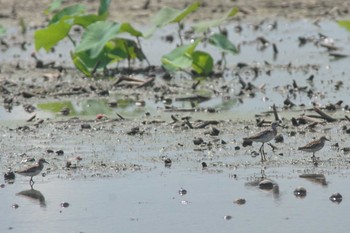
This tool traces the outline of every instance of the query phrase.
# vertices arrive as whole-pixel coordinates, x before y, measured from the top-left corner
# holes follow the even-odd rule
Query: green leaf
[[[100,0],[100,5],[98,11],[98,15],[103,15],[108,14],[108,10],[110,5],[111,0]]]
[[[86,50],[90,50],[90,54],[91,58],[96,58],[100,53],[104,47],[107,42],[112,39],[115,38],[120,29],[120,24],[118,24],[106,21],[100,21],[92,24],[88,26],[82,37],[82,38],[81,42],[77,45],[76,49],[76,53],[78,53]]]
[[[43,48],[47,51],[48,51],[53,47],[61,40],[66,37],[70,30],[73,24],[73,20],[72,19],[69,19],[65,20],[61,20],[55,24],[51,24],[46,28],[35,31],[34,37],[35,43],[35,47],[36,51],[41,50],[39,49]]]
[[[133,36],[137,37],[141,37],[143,36],[142,32],[141,32],[137,30],[129,23],[122,23],[120,27],[120,33],[124,32],[128,33]]]
[[[87,15],[75,16],[73,17],[75,26],[76,25],[79,25],[85,28],[86,28],[91,24],[96,23],[94,22],[101,21],[106,20],[106,19],[108,16],[106,14],[102,15],[89,14]]]
[[[116,38],[118,39],[114,39],[109,42],[108,51],[108,56],[114,60],[114,61],[118,61],[126,59],[135,59],[144,60],[145,56],[142,50],[138,47],[136,42],[132,40],[121,38]]]
[[[233,17],[234,16],[238,13],[238,9],[237,7],[233,7],[232,9],[225,14],[222,18],[218,19],[211,20],[207,21],[203,21],[194,26],[195,31],[199,33],[204,32],[213,27],[215,27],[220,26],[223,22],[229,18]]]
[[[47,15],[53,12],[58,10],[61,6],[62,2],[62,0],[54,0],[44,12]]]
[[[78,4],[64,8],[60,11],[56,13],[50,21],[49,24],[53,24],[59,21],[65,16],[74,16],[79,15],[84,13],[86,9],[85,10],[85,6],[80,4]]]
[[[110,58],[108,54],[112,51],[110,47],[108,42],[106,45],[97,57],[91,59],[90,50],[83,51],[78,53],[71,53],[71,55],[73,62],[77,69],[78,69],[83,73],[89,77],[93,75],[91,74],[94,69],[96,70],[106,68],[108,64],[112,62],[114,58]]]
[[[194,53],[193,51],[192,58],[193,60],[192,67],[198,74],[207,75],[208,75],[212,72],[214,64],[213,59],[210,54],[202,51],[195,51]]]
[[[350,21],[348,20],[341,20],[337,22],[339,26],[344,28],[348,31],[350,31]]]
[[[7,34],[6,33],[6,28],[4,26],[0,25],[0,36]]]
[[[200,41],[199,39],[194,42],[194,43],[186,45],[184,45],[174,49],[174,50],[167,54],[162,57],[161,61],[163,65],[167,70],[174,71],[180,69],[185,69],[191,67],[193,61],[192,56],[192,54],[196,47]]]
[[[209,39],[209,43],[217,47],[223,51],[225,51],[229,52],[234,55],[238,53],[238,51],[236,47],[227,39],[227,37],[220,33],[215,33],[217,34],[214,34],[207,39]]]
[[[196,10],[200,6],[200,2],[195,2],[183,10],[173,9],[175,8],[166,7],[162,8],[155,16],[152,20],[153,24],[158,27],[162,27],[168,24],[172,23],[176,23],[181,21],[188,15]]]

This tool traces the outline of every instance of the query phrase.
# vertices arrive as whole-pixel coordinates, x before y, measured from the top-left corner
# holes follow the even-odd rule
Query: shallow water
[[[211,173],[204,171],[190,171],[178,169],[160,169],[146,174],[142,173],[131,174],[126,177],[117,177],[109,179],[64,180],[49,176],[44,178],[38,177],[34,188],[39,191],[45,198],[45,205],[34,199],[15,194],[29,188],[25,179],[19,178],[14,185],[7,185],[0,192],[2,202],[0,214],[2,220],[1,231],[5,231],[12,227],[11,232],[68,232],[112,232],[117,230],[124,232],[177,232],[181,231],[192,232],[208,232],[215,231],[226,232],[234,230],[241,232],[256,232],[264,229],[269,232],[296,232],[301,231],[328,232],[334,229],[345,232],[348,227],[346,221],[349,204],[344,194],[344,200],[339,204],[333,203],[328,199],[333,192],[347,193],[349,189],[343,185],[348,179],[337,174],[326,176],[329,182],[329,186],[323,186],[297,177],[296,173],[292,172],[287,176],[281,175],[273,180],[279,184],[279,193],[274,193],[245,185],[250,176],[253,169],[245,170],[243,175],[238,169],[238,179],[233,179],[227,172],[219,173]],[[293,191],[298,186],[304,186],[307,190],[307,196],[301,199],[294,196]],[[246,198],[246,205],[237,205],[232,202],[238,198]],[[177,193],[180,188],[186,189],[188,194],[181,196]],[[69,202],[69,208],[63,208],[59,205],[63,202]],[[10,207],[15,203],[20,206],[16,209]],[[223,216],[232,216],[231,220],[225,220]],[[283,168],[284,174],[291,168]]]

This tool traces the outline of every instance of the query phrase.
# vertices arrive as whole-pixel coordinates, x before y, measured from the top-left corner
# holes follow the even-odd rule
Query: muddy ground
[[[117,82],[130,74],[121,70],[113,78],[92,80],[84,77],[68,64],[63,61],[49,65],[54,59],[41,56],[39,61],[30,56],[32,51],[26,51],[24,55],[18,52],[2,59],[0,78],[0,101],[4,109],[11,111],[15,108],[23,108],[27,115],[19,121],[1,121],[1,137],[2,171],[18,167],[18,162],[30,158],[46,157],[53,161],[47,173],[53,172],[65,176],[77,175],[74,169],[79,168],[78,176],[110,176],[123,171],[148,170],[154,169],[153,163],[163,166],[164,161],[168,158],[192,169],[202,169],[201,162],[208,162],[211,167],[234,170],[238,167],[260,166],[260,161],[257,155],[258,145],[243,147],[242,138],[260,130],[276,119],[268,107],[265,113],[254,111],[254,105],[245,118],[223,113],[211,106],[202,108],[195,104],[202,102],[204,97],[194,94],[199,82],[188,77],[177,77],[169,81],[168,76],[158,67],[148,70],[141,69],[132,71],[130,76],[145,80],[150,77],[156,77],[150,85],[140,86],[131,80]],[[348,168],[348,157],[338,157],[348,151],[347,138],[346,102],[341,106],[318,106],[328,114],[336,115],[337,120],[333,122],[325,117],[302,120],[297,118],[307,108],[315,116],[311,103],[305,103],[292,109],[290,103],[278,104],[279,114],[284,126],[280,131],[284,140],[278,144],[275,152],[270,152],[268,166],[276,166],[292,164],[312,164],[309,156],[305,156],[296,150],[297,145],[329,132],[333,138],[339,132],[343,133],[326,150],[337,156],[322,158],[320,163],[329,169],[333,166]],[[257,24],[265,19],[272,21],[283,19],[288,21],[307,19],[313,22],[343,18],[347,15],[350,3],[341,1],[237,1],[203,2],[203,8],[191,16],[194,21],[218,17],[230,7],[239,6],[240,12],[232,23]],[[136,117],[113,114],[108,116],[93,114],[84,117],[65,114],[64,107],[53,117],[41,117],[40,112],[36,116],[37,104],[55,101],[73,100],[78,102],[89,98],[104,99],[113,107],[111,92],[129,97],[141,109],[145,101],[165,103],[155,111],[141,110],[142,114]],[[12,32],[12,27],[16,28],[22,17],[32,32],[34,28],[44,26],[47,17],[42,13],[50,1],[37,1],[17,2],[1,0],[0,24],[10,27],[11,37],[3,37],[2,50],[6,52],[14,46],[18,48],[24,45],[32,49],[33,39],[30,34],[23,36],[17,31]],[[152,15],[163,6],[184,7],[189,1],[138,1],[113,1],[111,7],[111,18],[147,25]],[[219,75],[213,79],[200,83],[199,87],[220,96],[233,81],[229,79],[224,81]],[[243,98],[254,98],[255,92],[262,92],[263,87],[255,86],[254,80],[247,86],[240,80],[235,79]],[[281,67],[268,66],[271,73],[275,69],[303,72],[310,74],[319,67],[309,64],[296,66],[285,64]],[[171,99],[180,98],[183,93],[192,96],[188,102],[194,102],[193,106],[179,109],[171,109]],[[90,12],[96,11],[98,1],[67,1],[66,5],[73,2],[87,3]],[[292,88],[286,86],[281,89],[296,95],[300,94],[297,84]],[[240,67],[234,64],[230,69],[237,73]],[[199,138],[204,140],[197,145],[193,141]],[[257,126],[256,120],[268,122]],[[213,128],[218,130],[218,135],[213,135]],[[322,90],[323,84],[314,92]],[[293,122],[291,118],[296,118],[297,122]]]

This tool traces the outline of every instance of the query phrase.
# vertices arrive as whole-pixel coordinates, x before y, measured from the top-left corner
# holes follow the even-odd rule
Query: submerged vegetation
[[[214,46],[222,51],[223,59],[226,53],[234,54],[238,53],[237,48],[230,42],[225,34],[221,32],[220,27],[217,33],[207,33],[214,28],[219,27],[228,19],[233,17],[238,12],[238,8],[232,8],[222,17],[218,19],[205,22],[201,22],[192,26],[192,38],[188,41],[183,41],[184,20],[192,13],[196,11],[200,7],[200,3],[196,2],[181,10],[168,7],[163,8],[151,19],[152,27],[146,32],[142,32],[136,29],[131,23],[127,22],[120,23],[108,20],[108,11],[110,4],[110,0],[101,0],[97,14],[87,14],[86,9],[84,5],[78,4],[66,7],[60,10],[61,0],[56,0],[49,6],[45,12],[47,14],[53,14],[48,24],[45,28],[37,30],[34,36],[36,50],[45,49],[48,53],[60,40],[69,39],[72,43],[75,49],[71,53],[71,57],[75,67],[88,77],[95,76],[96,73],[106,70],[113,65],[118,65],[120,62],[127,61],[128,69],[132,69],[132,61],[138,60],[142,62],[146,62],[148,67],[151,65],[147,59],[146,55],[142,49],[141,43],[141,39],[149,39],[157,29],[164,27],[171,24],[177,24],[180,44],[167,54],[163,54],[161,61],[164,68],[170,72],[181,71],[191,71],[195,74],[202,76],[209,76],[214,70],[214,60],[211,54],[205,51],[197,50],[197,46],[201,43],[209,44]],[[82,38],[72,38],[70,32],[73,26],[80,26],[83,30]]]

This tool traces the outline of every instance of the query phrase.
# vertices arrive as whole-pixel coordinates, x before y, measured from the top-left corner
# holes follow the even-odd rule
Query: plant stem
[[[76,44],[76,43],[73,39],[68,33],[67,36],[72,43],[75,48]]]
[[[181,34],[181,25],[179,21],[178,24],[178,34],[180,41],[180,45],[183,45],[183,42]]]
[[[139,37],[136,37],[138,46],[139,46],[139,48],[142,52],[144,54],[142,49],[141,42]],[[150,66],[151,66],[149,61],[147,57],[145,56],[147,55],[144,56],[146,61],[149,67]]]

